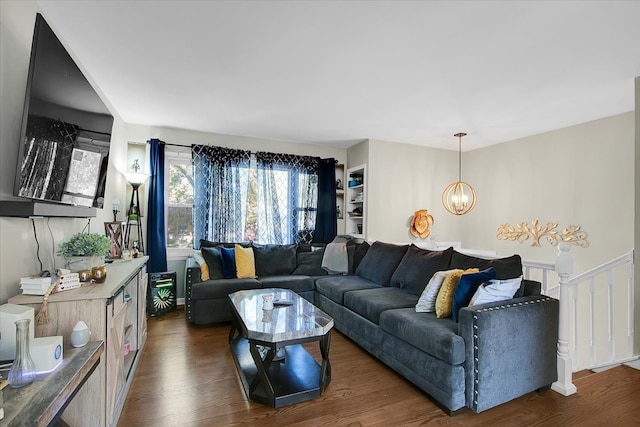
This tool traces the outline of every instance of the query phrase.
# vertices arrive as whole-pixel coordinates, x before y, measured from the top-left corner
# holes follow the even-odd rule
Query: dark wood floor
[[[579,393],[565,398],[552,391],[533,393],[478,414],[469,411],[454,417],[447,416],[421,391],[372,357],[335,330],[331,343],[332,381],[321,398],[278,409],[274,409],[249,401],[244,393],[227,344],[229,326],[194,327],[185,320],[184,311],[180,310],[148,321],[149,336],[119,421],[119,426],[228,426],[244,424],[267,426],[408,426],[427,425],[480,426],[607,426],[615,427],[640,426],[640,371],[624,366],[596,374],[582,375],[575,382]],[[319,360],[318,346],[309,344],[308,350]]]

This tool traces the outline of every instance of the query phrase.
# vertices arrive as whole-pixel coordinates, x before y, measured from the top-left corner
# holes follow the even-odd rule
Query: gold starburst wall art
[[[498,227],[497,234],[497,240],[508,240],[517,241],[521,243],[531,238],[533,247],[541,247],[540,240],[544,238],[554,247],[561,242],[565,242],[575,246],[585,248],[589,246],[587,239],[588,235],[582,230],[580,226],[571,225],[561,230],[557,230],[558,224],[550,222],[542,226],[537,219],[533,219],[530,226],[525,222],[520,223],[515,226],[508,224],[503,224]]]

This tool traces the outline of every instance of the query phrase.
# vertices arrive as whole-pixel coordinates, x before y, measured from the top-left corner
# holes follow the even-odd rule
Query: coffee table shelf
[[[281,362],[273,362],[265,369],[274,390],[274,397],[270,396],[263,383],[259,382],[254,390],[250,392],[250,385],[258,373],[257,367],[250,353],[248,340],[238,335],[231,341],[231,346],[238,371],[240,375],[245,392],[251,400],[277,408],[312,399],[321,396],[319,381],[321,367],[307,351],[299,344],[292,345],[285,347],[285,359]]]

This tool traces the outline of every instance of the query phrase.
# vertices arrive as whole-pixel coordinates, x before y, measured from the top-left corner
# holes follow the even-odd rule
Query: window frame
[[[167,224],[169,207],[184,207],[189,206],[193,210],[193,205],[170,203],[169,198],[170,168],[172,164],[192,164],[190,147],[166,147],[165,154],[164,183],[164,195],[165,235],[165,239],[169,240],[167,234],[168,229]],[[167,260],[180,260],[188,258],[193,250],[193,247],[183,248],[170,247],[166,247]]]

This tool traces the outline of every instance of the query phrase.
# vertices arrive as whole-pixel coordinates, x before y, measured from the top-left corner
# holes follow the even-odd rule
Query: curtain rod
[[[159,140],[160,144],[163,145],[173,146],[177,147],[190,148],[190,145],[185,145],[169,143]],[[148,144],[150,144],[150,140],[149,140],[145,142]]]

